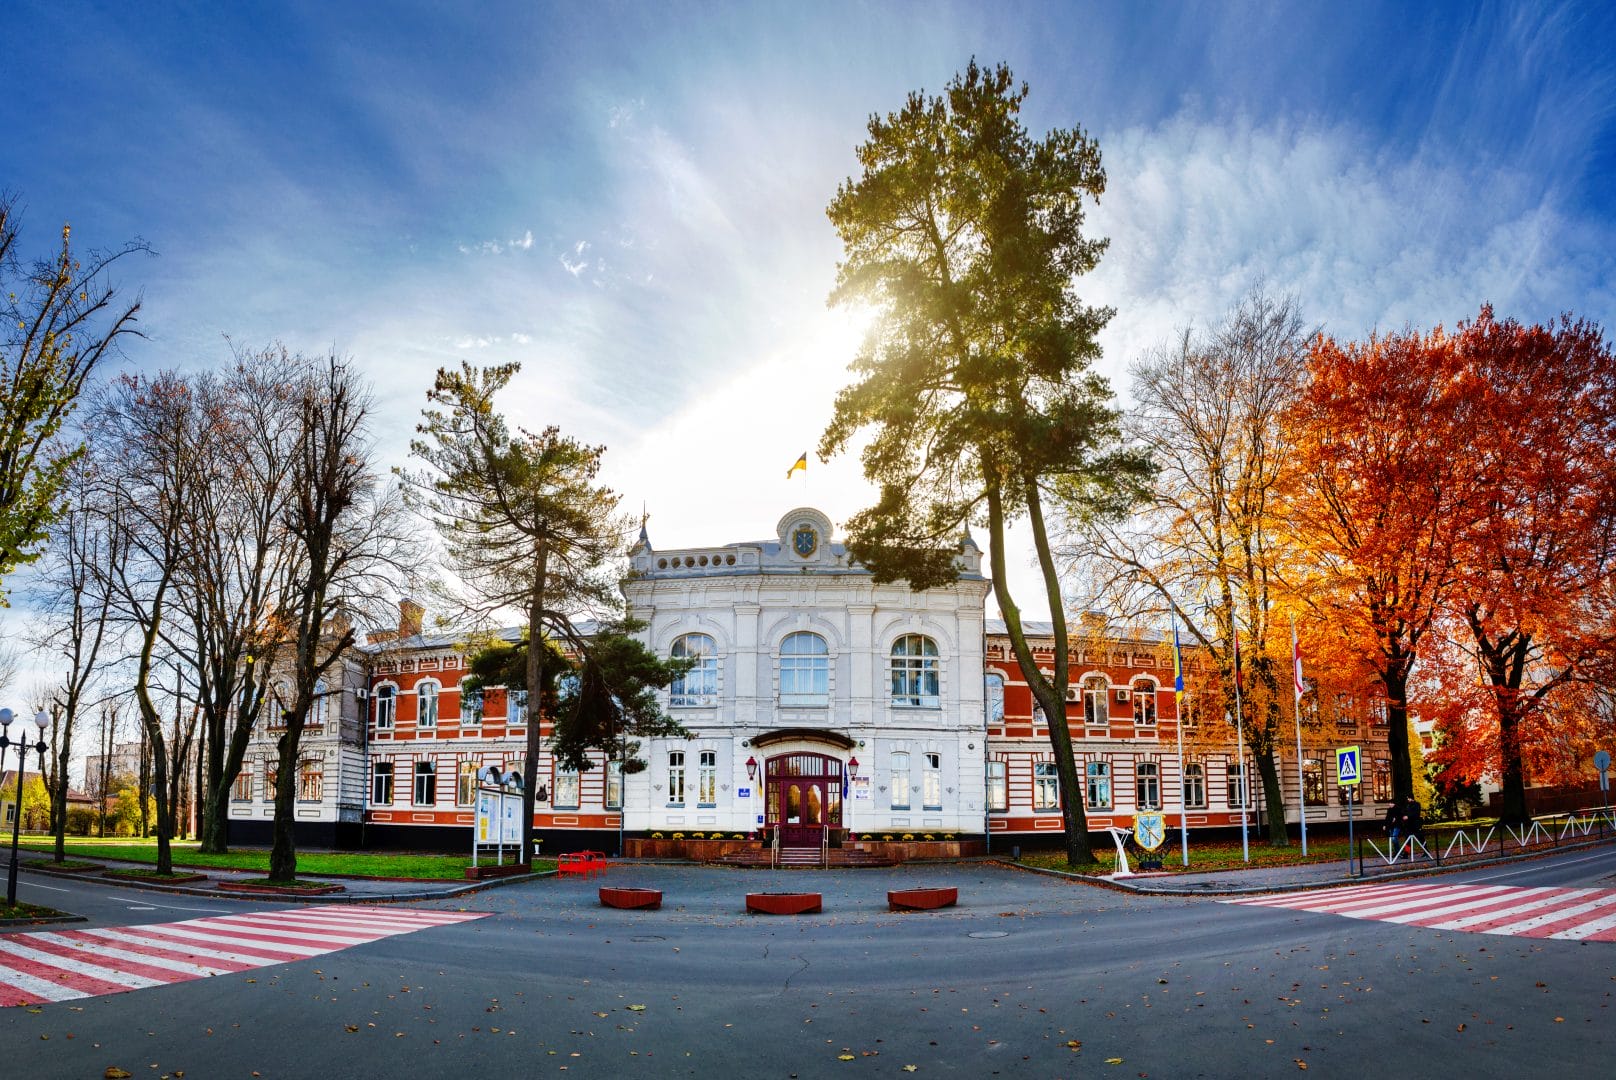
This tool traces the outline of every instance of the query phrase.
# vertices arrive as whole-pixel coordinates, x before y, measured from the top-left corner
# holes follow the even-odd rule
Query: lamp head
[[[858,774],[859,763],[856,757],[851,757],[848,762],[848,770],[850,778],[856,778]]]
[[[7,708],[0,708],[0,732],[7,731],[15,716],[14,710]]]
[[[43,710],[38,710],[35,715],[34,721],[39,731],[41,738],[49,724],[49,715]]]

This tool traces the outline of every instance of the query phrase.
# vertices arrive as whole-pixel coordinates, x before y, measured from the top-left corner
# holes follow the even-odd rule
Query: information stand
[[[522,862],[523,831],[521,827],[522,777],[515,770],[502,774],[497,766],[489,765],[479,771],[471,866],[478,867],[480,854],[491,847],[495,852],[495,865],[504,866],[504,847],[512,847],[518,863]]]

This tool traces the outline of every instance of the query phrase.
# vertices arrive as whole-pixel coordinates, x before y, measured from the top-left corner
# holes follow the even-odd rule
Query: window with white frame
[[[788,634],[781,643],[780,672],[780,705],[785,706],[824,706],[828,704],[829,662],[827,642],[816,633],[801,631]]]
[[[940,810],[942,805],[942,794],[940,754],[933,752],[923,753],[923,808],[929,810]]]
[[[668,752],[667,759],[668,805],[683,806],[685,802],[685,752],[678,750]]]
[[[1138,678],[1132,683],[1131,692],[1134,723],[1136,727],[1147,728],[1155,728],[1157,719],[1157,707],[1156,684],[1148,678]]]
[[[507,726],[525,726],[527,719],[528,691],[524,688],[506,688],[506,705],[507,711],[506,722]]]
[[[439,687],[437,683],[429,680],[421,683],[416,687],[417,705],[417,729],[435,729],[438,719],[438,707]]]
[[[986,793],[987,809],[991,812],[1006,812],[1008,808],[1007,773],[1006,763],[1002,760],[986,761]]]
[[[251,764],[244,761],[233,785],[232,796],[233,801],[250,801],[252,797],[253,768]]]
[[[305,802],[319,802],[323,796],[323,768],[321,762],[313,760],[300,761],[298,799]]]
[[[704,633],[688,633],[675,639],[671,649],[672,659],[693,661],[693,666],[674,680],[670,687],[670,705],[674,707],[705,707],[717,704],[718,684],[718,664],[716,643],[713,637]]]
[[[1060,790],[1058,770],[1055,762],[1035,762],[1033,766],[1033,810],[1039,812],[1059,811],[1060,807]]]
[[[1204,766],[1200,763],[1185,763],[1183,781],[1183,805],[1192,808],[1205,808],[1207,804]]]
[[[890,758],[891,810],[910,810],[910,760],[908,752],[894,752]]]
[[[310,708],[307,718],[307,724],[312,726],[324,724],[328,716],[329,704],[329,694],[326,682],[322,679],[316,681]]]
[[[1198,726],[1200,721],[1198,700],[1192,691],[1186,690],[1179,697],[1177,708],[1177,715],[1179,723],[1186,728],[1193,728]]]
[[[1227,766],[1227,804],[1234,809],[1241,809],[1247,806],[1247,799],[1249,792],[1245,771],[1245,767],[1242,763],[1230,761]]]
[[[1005,680],[1002,674],[990,673],[985,676],[985,720],[988,725],[1002,724],[1004,717],[1004,702]]]
[[[622,809],[622,761],[614,760],[607,763],[606,774],[605,807],[609,809]]]
[[[1084,678],[1082,685],[1085,724],[1090,727],[1106,728],[1109,723],[1109,708],[1107,698],[1109,691],[1108,680],[1103,676],[1095,675]]]
[[[1136,763],[1136,807],[1140,810],[1154,810],[1160,808],[1160,767],[1154,762],[1144,761]]]
[[[371,800],[372,805],[384,806],[392,805],[394,797],[394,763],[390,761],[376,761],[372,769]]]
[[[264,782],[264,799],[268,802],[274,802],[278,783],[278,765],[269,763],[266,767]]]
[[[938,708],[940,704],[938,651],[934,639],[918,634],[905,634],[894,642],[890,658],[891,692],[893,705],[909,707]]]
[[[704,750],[699,752],[698,761],[698,807],[716,807],[717,773],[717,753],[713,750]]]
[[[1095,809],[1110,809],[1112,805],[1112,789],[1111,766],[1107,760],[1093,760],[1086,763],[1087,807]]]
[[[479,687],[469,686],[463,681],[460,690],[460,722],[462,726],[474,727],[482,725],[484,711],[484,693]]]
[[[433,806],[436,802],[436,763],[429,760],[421,760],[414,763],[413,804],[419,806]]]
[[[378,731],[390,731],[394,728],[396,709],[396,687],[389,685],[378,686],[375,692],[375,725]]]
[[[457,777],[457,805],[466,806],[472,805],[476,800],[478,785],[478,765],[476,761],[467,759],[459,762]]]
[[[274,727],[286,727],[288,720],[288,716],[293,700],[290,687],[285,682],[276,682],[272,688],[268,703],[270,707],[269,726]]]
[[[557,809],[577,809],[580,804],[580,793],[579,776],[577,772],[558,765],[555,772],[553,806]]]
[[[1383,758],[1374,758],[1371,763],[1371,772],[1372,798],[1379,802],[1388,802],[1392,800],[1392,793],[1391,764],[1389,759]]]

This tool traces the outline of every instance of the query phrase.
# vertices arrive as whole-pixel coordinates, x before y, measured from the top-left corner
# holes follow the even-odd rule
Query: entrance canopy
[[[811,728],[781,728],[759,735],[750,740],[752,746],[761,748],[781,743],[796,741],[817,742],[845,750],[852,750],[856,744],[855,740],[840,732]]]

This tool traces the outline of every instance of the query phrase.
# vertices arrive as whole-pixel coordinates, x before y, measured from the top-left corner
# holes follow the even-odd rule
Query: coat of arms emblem
[[[1135,817],[1133,838],[1140,848],[1147,852],[1154,852],[1163,845],[1166,835],[1164,815],[1159,812],[1140,812]]]
[[[795,553],[804,558],[810,557],[816,552],[818,540],[817,532],[808,524],[800,524],[794,530],[792,536],[792,546]]]

